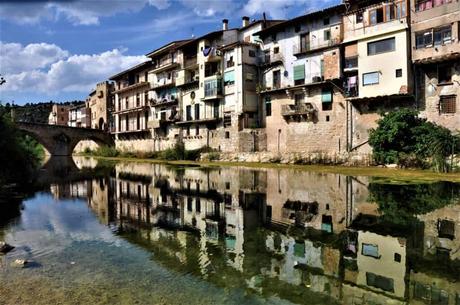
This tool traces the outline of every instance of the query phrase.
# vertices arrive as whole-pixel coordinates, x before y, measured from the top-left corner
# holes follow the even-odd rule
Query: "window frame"
[[[380,83],[380,72],[378,71],[373,71],[375,72],[371,72],[363,73],[362,76],[362,82],[363,86],[369,86],[376,85]],[[370,83],[366,83],[365,80],[365,76],[369,75],[372,74],[376,74],[377,76],[377,82]]]
[[[373,56],[386,53],[395,52],[396,50],[396,38],[394,37],[389,37],[391,38],[380,39],[382,40],[372,41],[367,43],[367,56]],[[387,50],[381,51],[377,51],[377,44],[380,43],[386,42],[388,41],[393,41],[392,46],[392,48]],[[375,49],[375,53],[372,53],[371,55],[370,48],[371,45],[376,45]]]

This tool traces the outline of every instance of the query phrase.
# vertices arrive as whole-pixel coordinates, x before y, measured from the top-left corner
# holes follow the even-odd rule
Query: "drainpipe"
[[[280,141],[281,129],[278,129],[278,154],[280,154]]]

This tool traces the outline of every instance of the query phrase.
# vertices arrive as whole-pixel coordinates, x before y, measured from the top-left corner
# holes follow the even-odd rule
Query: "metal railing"
[[[304,115],[311,116],[315,114],[316,110],[312,104],[310,103],[301,103],[303,104],[291,105],[282,105],[281,112],[283,116],[300,115]]]
[[[272,54],[266,53],[264,56],[263,60],[264,64],[271,64],[279,62],[283,62],[284,57],[283,57],[282,53],[278,52],[280,53],[270,53]]]
[[[293,45],[293,54],[296,54],[303,53],[319,49],[324,48],[335,46],[340,44],[342,39],[336,38],[319,43],[312,43],[310,42],[303,44],[298,43]]]

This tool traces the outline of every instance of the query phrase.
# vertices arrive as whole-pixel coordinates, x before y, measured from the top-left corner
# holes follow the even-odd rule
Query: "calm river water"
[[[81,157],[72,159],[51,159],[41,173],[32,195],[21,201],[9,200],[0,204],[0,240],[17,247],[6,255],[0,255],[0,304],[249,304],[460,304],[460,184],[441,182],[422,184],[396,182],[374,177],[356,177],[288,169],[251,169],[239,167],[190,167],[143,163],[109,163]],[[12,267],[15,259],[26,259],[32,262],[26,269]]]

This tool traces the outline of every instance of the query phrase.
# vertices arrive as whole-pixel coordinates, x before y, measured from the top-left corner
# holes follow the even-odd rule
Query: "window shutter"
[[[323,90],[322,93],[322,103],[331,103],[332,101],[332,91],[330,90]]]
[[[300,80],[305,79],[305,66],[303,63],[302,65],[294,66],[294,80]]]

